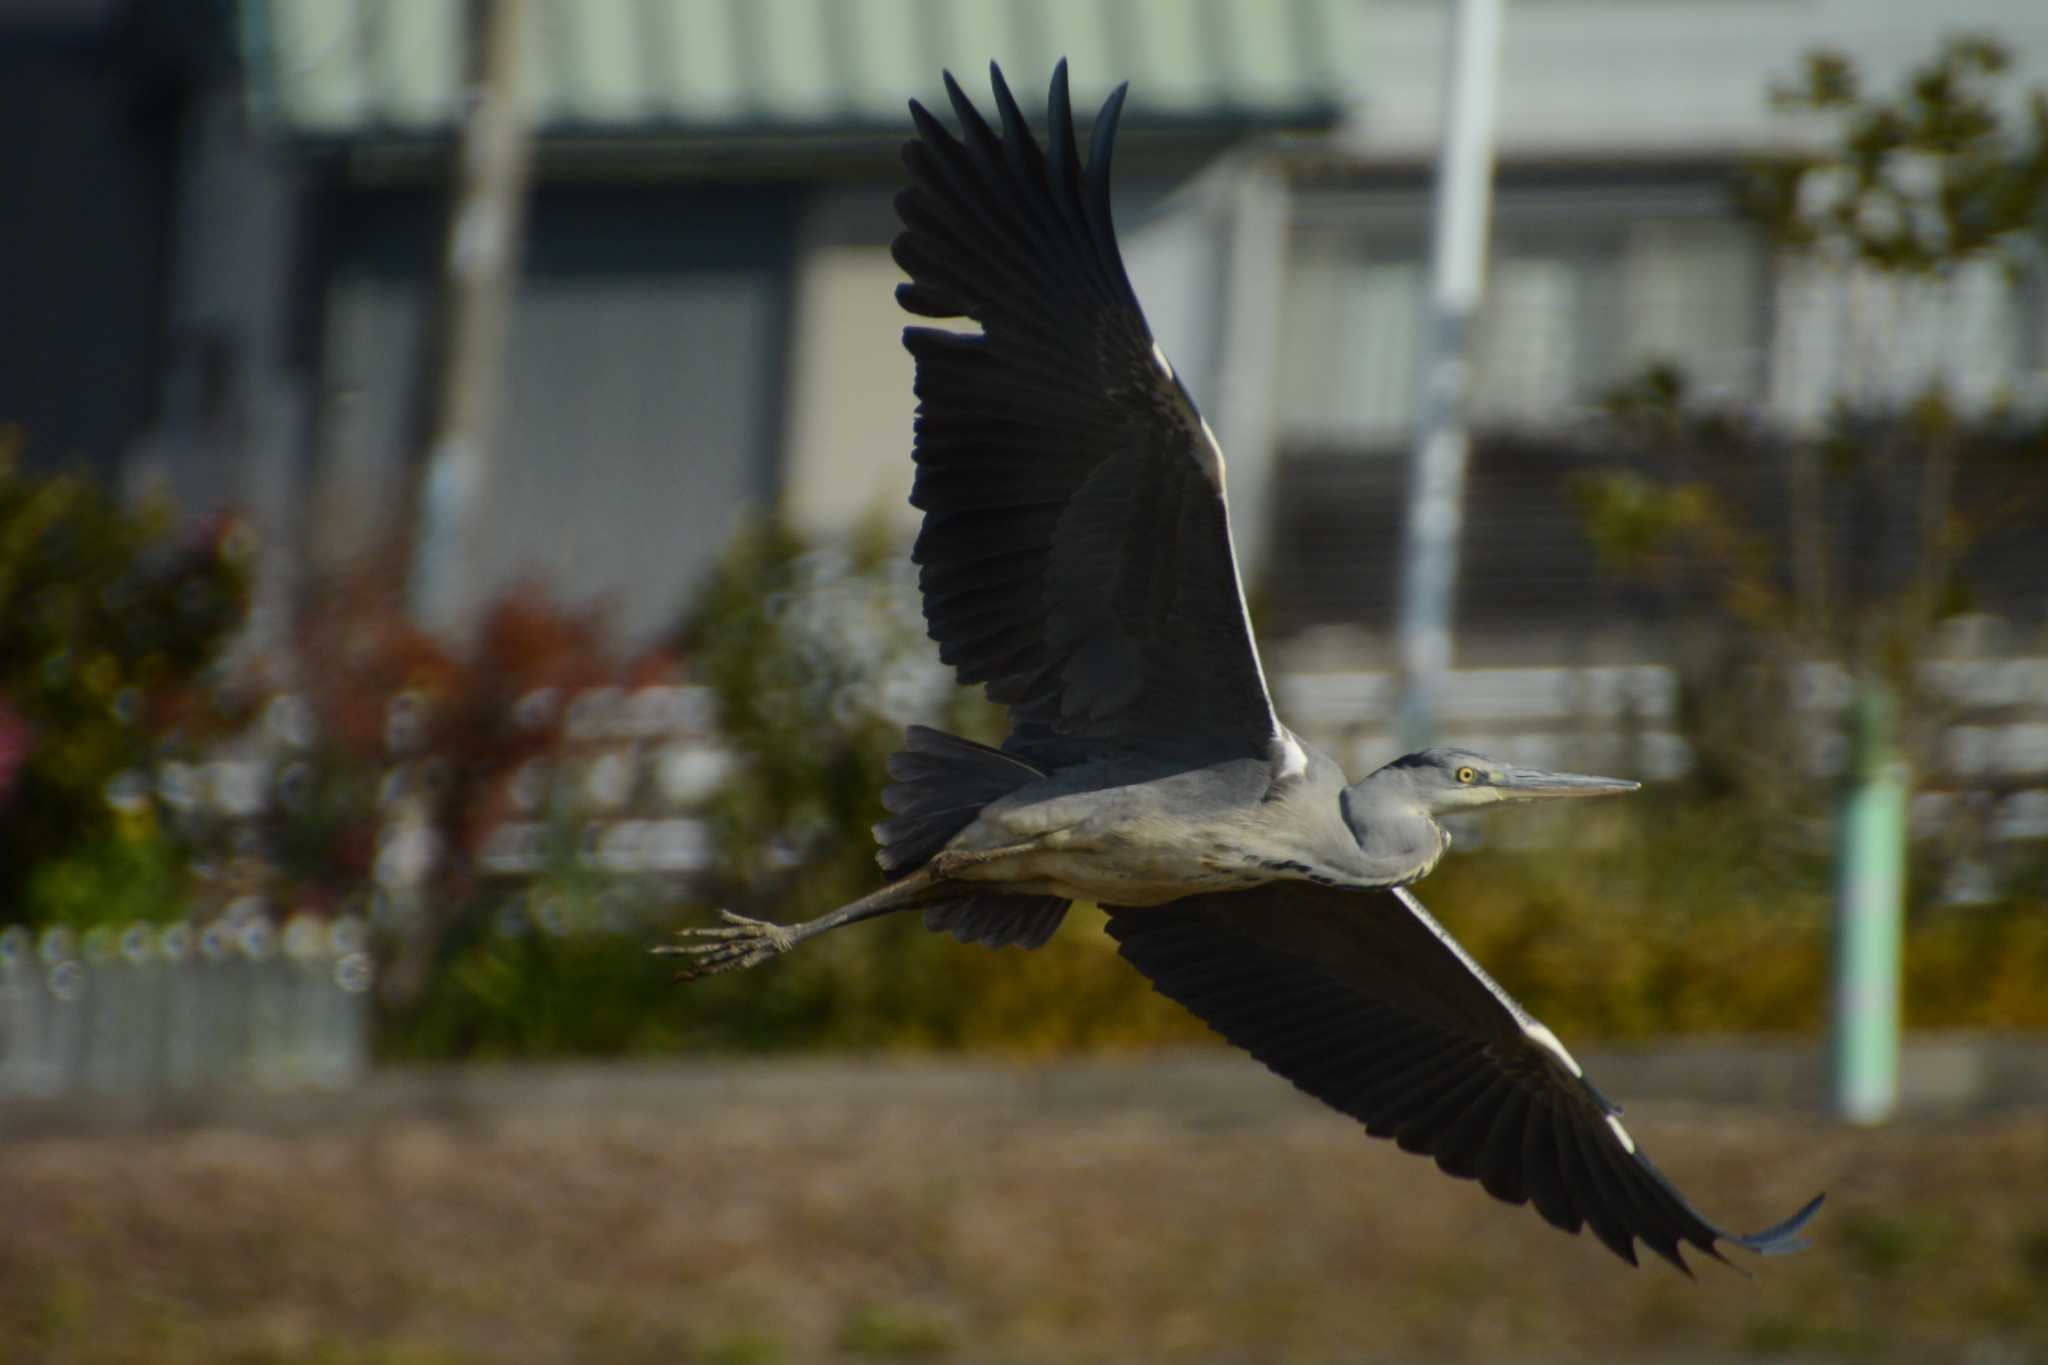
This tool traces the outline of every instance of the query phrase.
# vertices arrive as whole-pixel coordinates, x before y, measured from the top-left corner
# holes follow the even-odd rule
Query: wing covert
[[[1718,1244],[1725,1241],[1767,1255],[1799,1250],[1801,1229],[1820,1203],[1818,1197],[1789,1220],[1751,1236],[1732,1235],[1706,1220],[1644,1155],[1562,1045],[1492,982],[1404,888],[1385,894],[1286,881],[1246,891],[1194,897],[1150,909],[1112,910],[1109,929],[1124,956],[1168,995],[1293,1084],[1411,1152],[1430,1155],[1449,1175],[1478,1180],[1495,1198],[1533,1205],[1545,1220],[1570,1233],[1588,1226],[1601,1242],[1633,1265],[1637,1240],[1687,1273],[1684,1245],[1723,1260]]]
[[[911,278],[897,290],[902,307],[919,315],[977,321],[978,334],[911,326],[903,337],[917,364],[916,478],[910,501],[925,513],[915,550],[929,632],[962,683],[985,683],[989,697],[1011,708],[1014,733],[1194,742],[1217,756],[1266,755],[1279,734],[1245,612],[1223,499],[1221,456],[1209,431],[1153,340],[1122,264],[1110,214],[1108,167],[1124,88],[1112,95],[1095,122],[1088,163],[1080,162],[1064,62],[1051,81],[1047,147],[1041,150],[997,68],[990,67],[1001,131],[990,126],[948,73],[958,137],[913,101],[917,137],[903,148],[912,184],[899,194],[894,257]]]

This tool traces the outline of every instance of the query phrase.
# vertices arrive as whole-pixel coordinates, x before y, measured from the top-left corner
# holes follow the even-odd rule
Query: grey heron
[[[976,332],[907,327],[918,400],[912,504],[924,512],[915,548],[926,619],[943,661],[1008,709],[1012,729],[999,749],[915,725],[889,764],[878,858],[887,880],[881,890],[809,922],[783,925],[731,914],[662,951],[693,955],[685,977],[755,965],[833,928],[916,907],[929,928],[985,945],[1041,946],[1076,899],[1100,904],[1122,955],[1164,993],[1293,1084],[1409,1150],[1572,1233],[1583,1227],[1633,1265],[1637,1240],[1687,1272],[1684,1245],[1722,1260],[1721,1242],[1768,1254],[1796,1250],[1819,1197],[1780,1225],[1743,1237],[1709,1223],[1651,1163],[1560,1041],[1505,993],[1426,911],[1409,887],[1431,871],[1450,842],[1439,817],[1505,803],[1626,793],[1636,782],[1518,768],[1462,749],[1432,748],[1397,759],[1355,782],[1277,718],[1248,619],[1229,534],[1221,449],[1149,329],[1122,264],[1110,214],[1110,158],[1124,86],[1101,109],[1082,163],[1063,62],[1049,90],[1048,145],[1041,149],[998,69],[990,67],[999,126],[992,126],[947,74],[958,135],[914,101],[894,257],[909,277],[896,296],[911,314],[978,323]]]

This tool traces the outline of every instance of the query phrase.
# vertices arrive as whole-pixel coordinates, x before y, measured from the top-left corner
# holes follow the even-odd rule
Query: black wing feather
[[[1063,735],[1199,747],[1207,760],[1266,755],[1279,733],[1243,609],[1223,498],[1221,457],[1186,392],[1161,361],[1121,260],[1110,210],[1110,161],[1124,90],[1103,105],[1082,164],[1063,62],[1051,81],[1046,147],[1040,147],[999,70],[991,68],[999,132],[947,74],[944,82],[959,134],[913,102],[914,139],[903,152],[911,183],[896,200],[903,227],[892,252],[910,278],[897,292],[904,308],[923,317],[972,319],[978,335],[911,326],[903,338],[917,363],[916,479],[910,501],[926,514],[915,548],[929,631],[963,683],[984,683],[992,699],[1012,707],[1012,747],[1025,751]]]
[[[1161,907],[1111,910],[1109,929],[1124,956],[1156,985],[1280,1075],[1409,1151],[1431,1156],[1449,1174],[1474,1180],[1506,1203],[1531,1203],[1545,1220],[1570,1233],[1585,1228],[1632,1265],[1637,1241],[1686,1272],[1684,1246],[1722,1260],[1721,1242],[1772,1255],[1803,1247],[1799,1232],[1820,1204],[1818,1197],[1789,1220],[1751,1236],[1733,1236],[1706,1220],[1610,1121],[1618,1112],[1546,1040],[1548,1035],[1472,962],[1404,888],[1389,895],[1289,881],[1247,891],[1192,897]]]

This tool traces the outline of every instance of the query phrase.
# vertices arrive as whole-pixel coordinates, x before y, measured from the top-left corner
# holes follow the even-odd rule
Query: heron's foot
[[[654,954],[692,958],[678,974],[677,979],[687,981],[757,965],[792,949],[797,941],[789,926],[743,916],[726,909],[718,912],[724,927],[694,927],[677,930],[678,943],[653,948]]]

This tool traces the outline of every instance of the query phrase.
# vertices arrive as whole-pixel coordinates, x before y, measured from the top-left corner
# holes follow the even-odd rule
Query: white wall
[[[783,465],[782,507],[794,528],[815,538],[845,535],[867,517],[879,515],[905,537],[914,533],[919,515],[907,504],[914,468],[911,457],[915,403],[912,360],[899,341],[908,317],[894,302],[894,287],[905,278],[884,246],[820,245],[807,250],[799,268],[793,335],[794,355],[789,387],[790,419]]]
[[[904,325],[961,326],[905,314],[894,301],[894,287],[905,278],[884,246],[821,241],[807,249],[799,269],[790,396],[791,416],[784,461],[783,506],[794,527],[813,536],[838,537],[876,514],[906,537],[915,533],[919,514],[906,503],[912,484],[913,366],[899,339]],[[1170,198],[1148,213],[1126,209],[1120,237],[1126,264],[1155,335],[1206,412],[1217,412],[1217,338],[1222,312],[1220,250],[1216,225],[1192,195]]]
[[[1506,5],[1499,114],[1499,153],[1504,160],[1561,156],[1712,154],[1758,150],[1786,140],[1793,127],[1767,107],[1768,84],[1797,76],[1800,55],[1812,48],[1837,49],[1855,60],[1875,86],[1889,86],[1904,71],[1925,61],[1948,34],[1983,32],[2003,41],[2016,57],[2016,88],[2048,83],[2048,4],[2038,0],[1522,0]],[[1357,132],[1361,149],[1376,158],[1431,160],[1437,145],[1448,0],[1360,0],[1349,36],[1362,106]]]

